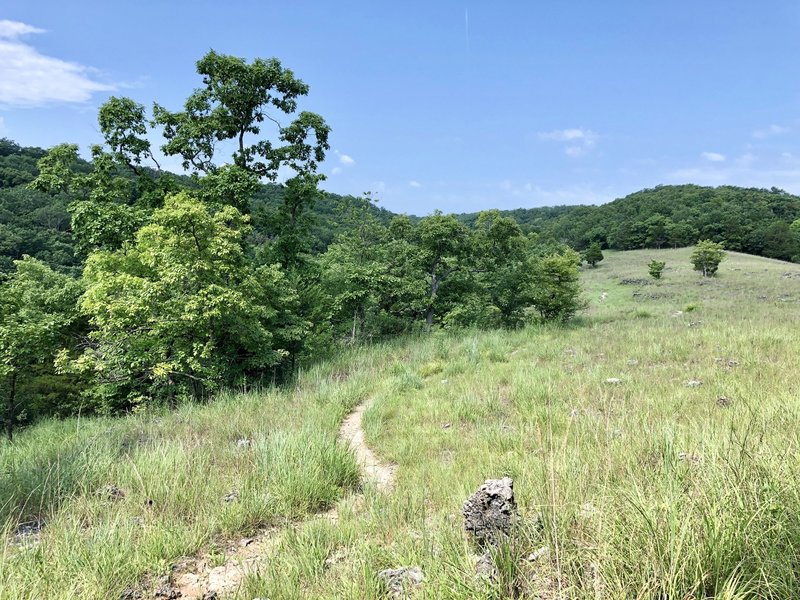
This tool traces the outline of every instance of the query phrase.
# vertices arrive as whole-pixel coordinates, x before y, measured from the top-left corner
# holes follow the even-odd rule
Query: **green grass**
[[[249,582],[242,598],[380,598],[374,575],[384,568],[421,565],[427,578],[419,595],[429,598],[629,598],[800,598],[800,504],[797,396],[800,354],[800,279],[782,277],[795,265],[731,254],[715,279],[702,281],[688,264],[689,250],[611,253],[597,269],[585,269],[584,282],[591,309],[575,325],[455,336],[439,335],[411,346],[386,376],[395,383],[386,386],[364,418],[368,440],[380,455],[398,464],[396,489],[388,498],[369,493],[362,513],[344,511],[337,525],[317,522],[282,539],[277,566]],[[474,576],[473,552],[462,536],[460,511],[463,501],[484,479],[512,475],[527,527],[496,558],[501,577],[491,583]],[[653,257],[668,262],[662,281],[647,277],[647,264]],[[544,546],[549,552],[531,564],[522,558]],[[642,285],[621,285],[621,279],[644,279]],[[733,400],[729,407],[718,405],[720,395]],[[619,385],[605,383],[612,376],[623,380]],[[690,380],[703,381],[699,388],[685,385]]]
[[[123,419],[86,419],[44,423],[21,433],[13,445],[0,445],[0,520],[6,537],[0,551],[0,598],[114,598],[141,579],[143,574],[165,574],[174,559],[191,554],[221,538],[245,534],[261,527],[298,519],[329,506],[358,483],[358,470],[350,453],[335,442],[340,420],[367,392],[368,379],[378,366],[369,355],[341,359],[358,372],[341,384],[341,365],[328,364],[303,375],[297,391],[229,394],[206,406],[186,405],[173,414],[131,416]],[[11,542],[17,524],[37,519],[45,522],[40,544],[22,548]],[[103,491],[109,485],[125,491],[124,499],[112,500]],[[239,501],[225,502],[222,498],[232,490],[239,492]],[[250,444],[239,446],[239,440],[251,440]]]
[[[689,249],[614,253],[582,276],[590,309],[569,327],[533,327],[515,332],[442,333],[354,353],[303,375],[295,391],[231,395],[206,406],[185,406],[175,414],[46,423],[22,433],[13,446],[0,446],[0,521],[8,534],[19,522],[41,515],[47,522],[39,547],[21,551],[7,542],[0,563],[0,598],[113,598],[146,572],[165,573],[174,559],[207,546],[220,536],[242,535],[256,527],[290,520],[264,573],[248,580],[240,598],[383,598],[375,574],[385,568],[420,565],[426,576],[418,597],[443,598],[774,598],[800,597],[800,422],[796,392],[800,377],[800,267],[732,253],[713,280],[703,280],[690,268]],[[494,553],[499,577],[492,582],[475,576],[473,552],[462,533],[461,506],[483,479],[512,475],[525,524],[507,546]],[[376,400],[364,419],[368,442],[379,455],[398,464],[396,488],[386,496],[366,485],[363,506],[340,501],[338,522],[301,518],[335,502],[356,483],[353,459],[334,443],[339,421],[354,404],[370,395]],[[111,503],[94,492],[110,483],[128,492],[123,500]],[[668,263],[661,281],[649,279],[646,264],[654,258]],[[235,487],[241,501],[227,504],[220,499]],[[236,447],[240,437],[255,440],[249,450]],[[524,558],[544,547],[548,550],[533,562]]]

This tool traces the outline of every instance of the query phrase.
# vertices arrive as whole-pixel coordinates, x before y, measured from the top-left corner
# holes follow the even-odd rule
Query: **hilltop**
[[[383,598],[377,572],[387,568],[420,566],[425,596],[458,598],[539,597],[797,597],[800,585],[792,566],[800,559],[800,499],[796,489],[800,424],[793,390],[800,384],[794,366],[800,359],[800,270],[791,264],[731,252],[714,279],[701,278],[689,265],[689,249],[609,252],[599,267],[581,272],[589,309],[573,324],[532,326],[518,331],[439,333],[356,350],[302,374],[292,389],[266,393],[228,394],[206,405],[187,405],[174,413],[146,413],[115,420],[95,418],[42,423],[20,433],[16,444],[0,446],[0,502],[7,535],[0,565],[0,598],[114,598],[142,581],[156,585],[180,556],[199,553],[217,566],[228,551],[264,528],[277,527],[262,569],[245,578],[240,597]],[[511,475],[525,526],[507,549],[492,557],[500,571],[493,579],[475,576],[474,550],[464,540],[459,512],[465,499],[485,479]],[[383,494],[367,481],[364,497],[355,504],[347,492],[358,487],[354,458],[334,440],[346,411],[366,398],[373,401],[363,418],[367,442],[382,461],[395,465],[396,488]],[[12,537],[20,521],[46,523],[30,550],[19,550]],[[646,265],[652,258],[667,262],[662,281],[648,279]],[[337,520],[306,517],[337,504]]]

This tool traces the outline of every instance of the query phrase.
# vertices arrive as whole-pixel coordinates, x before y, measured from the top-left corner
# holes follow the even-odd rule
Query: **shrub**
[[[726,254],[721,243],[716,243],[710,240],[701,240],[697,245],[691,256],[691,261],[696,271],[701,271],[704,277],[710,277],[714,276],[721,261],[725,258]]]
[[[661,261],[651,260],[648,266],[649,274],[655,279],[660,279],[662,275],[663,270],[665,266],[665,262]]]

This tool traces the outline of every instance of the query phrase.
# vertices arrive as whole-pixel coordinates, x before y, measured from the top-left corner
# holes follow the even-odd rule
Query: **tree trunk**
[[[433,324],[434,312],[434,302],[438,292],[439,282],[436,275],[435,268],[431,273],[431,290],[429,302],[426,312],[426,331],[431,332]]]
[[[11,384],[7,403],[6,422],[6,431],[9,441],[13,440],[13,433],[15,413],[17,373],[15,369],[11,376]]]
[[[357,319],[357,310],[359,309],[355,308],[353,314],[353,322],[351,334],[351,344],[352,346],[355,342],[356,337]]]

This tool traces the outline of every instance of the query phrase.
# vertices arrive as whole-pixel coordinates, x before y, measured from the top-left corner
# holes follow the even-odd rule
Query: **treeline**
[[[579,254],[566,247],[523,232],[515,221],[492,211],[481,215],[471,229],[450,214],[411,220],[376,208],[370,198],[336,197],[320,193],[318,168],[328,150],[329,127],[319,114],[297,110],[309,87],[275,59],[247,61],[211,51],[196,64],[203,83],[176,112],[154,103],[151,111],[127,98],[112,98],[100,108],[98,121],[104,144],[91,147],[91,162],[80,159],[76,145],[62,144],[45,152],[2,142],[9,184],[0,189],[3,270],[0,286],[0,386],[5,400],[4,421],[9,438],[17,426],[43,416],[93,412],[116,413],[204,398],[222,388],[286,381],[301,363],[314,360],[341,345],[439,327],[517,327],[532,320],[568,320],[580,307],[578,280]],[[182,178],[161,170],[150,144],[153,131],[163,135],[162,153],[179,158],[194,175]],[[234,148],[228,161],[220,161],[219,147]],[[278,171],[292,173],[284,184],[274,184]],[[277,124],[268,135],[265,124]]]
[[[639,191],[601,206],[569,206],[513,210],[502,213],[514,218],[525,231],[532,231],[582,250],[597,242],[604,248],[621,250],[688,246],[705,239],[723,243],[727,249],[800,263],[800,198],[774,187],[770,190],[729,186],[707,187],[692,185],[665,185]],[[475,222],[477,214],[458,216],[465,224]]]

